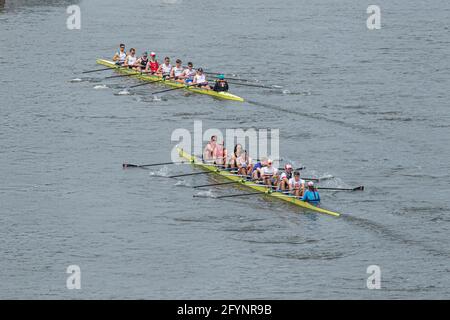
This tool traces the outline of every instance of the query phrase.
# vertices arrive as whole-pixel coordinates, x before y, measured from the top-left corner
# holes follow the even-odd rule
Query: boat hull
[[[195,93],[208,95],[217,98],[227,100],[238,101],[243,102],[244,100],[243,98],[232,94],[228,92],[218,92],[211,90],[203,89],[195,87],[187,87],[183,84],[174,81],[168,80],[163,80],[165,81],[157,82],[172,87],[185,87],[184,89]],[[144,81],[153,81],[160,80],[161,78],[153,75],[143,74],[135,70],[119,67],[112,61],[104,59],[97,59],[96,63],[116,70],[121,73],[128,74],[136,74],[132,76]]]
[[[178,152],[181,158],[183,158],[187,160],[191,163],[205,170],[212,171],[221,176],[229,180],[236,181],[240,181],[240,184],[252,189],[258,191],[271,197],[277,198],[279,199],[301,207],[307,210],[321,213],[326,214],[337,217],[341,216],[339,213],[328,210],[312,205],[297,198],[293,197],[289,197],[280,193],[276,192],[268,193],[268,188],[264,186],[255,186],[253,181],[245,181],[240,177],[232,174],[228,171],[218,169],[214,166],[204,164],[201,160],[196,157],[191,155],[178,147]]]

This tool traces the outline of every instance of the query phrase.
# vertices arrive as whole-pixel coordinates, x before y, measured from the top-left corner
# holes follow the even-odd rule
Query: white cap
[[[309,186],[307,187],[311,187],[314,186],[314,182],[313,181],[309,181],[307,185]]]
[[[152,56],[156,56],[156,53],[155,52],[151,52],[150,55]]]
[[[272,159],[268,159],[267,162],[267,163],[271,163],[269,164],[273,163]]]

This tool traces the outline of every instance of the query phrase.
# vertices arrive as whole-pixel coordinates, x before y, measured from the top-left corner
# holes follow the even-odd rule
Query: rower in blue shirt
[[[320,197],[319,193],[315,187],[313,182],[311,181],[309,181],[307,185],[308,186],[308,190],[306,190],[302,198],[300,199],[302,200],[309,203],[316,205],[320,203]]]

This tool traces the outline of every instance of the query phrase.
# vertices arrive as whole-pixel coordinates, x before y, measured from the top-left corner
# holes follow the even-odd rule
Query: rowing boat
[[[160,80],[162,82],[157,82],[172,87],[186,87],[183,89],[193,92],[212,96],[216,98],[243,102],[245,100],[243,98],[228,92],[217,92],[212,90],[204,89],[192,86],[187,86],[181,83],[175,81],[169,80],[161,80],[161,78],[161,77],[153,75],[145,74],[135,70],[118,66],[112,61],[104,59],[97,59],[96,63],[104,66],[109,67],[118,71],[125,74],[136,74],[132,76],[145,81],[155,81]]]
[[[234,181],[238,181],[242,185],[272,197],[289,202],[290,203],[301,207],[307,210],[326,214],[338,217],[341,215],[339,213],[324,209],[303,201],[295,197],[290,196],[279,192],[269,192],[269,188],[263,185],[259,186],[254,184],[254,182],[245,180],[239,175],[232,174],[228,171],[219,169],[215,166],[208,164],[204,163],[201,159],[186,152],[183,149],[177,148],[180,157],[185,159],[197,166],[205,170],[212,171],[217,174],[227,179]]]

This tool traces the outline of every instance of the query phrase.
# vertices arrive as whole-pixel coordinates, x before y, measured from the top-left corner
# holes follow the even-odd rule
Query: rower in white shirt
[[[182,64],[182,61],[179,59],[176,60],[176,65],[172,68],[170,74],[170,78],[178,82],[179,82],[183,83],[184,81],[182,78],[182,76],[184,69],[181,64]]]
[[[194,76],[193,83],[197,85],[199,87],[205,89],[211,89],[206,79],[206,75],[204,73],[202,68],[198,68],[197,71],[196,75]]]
[[[136,52],[134,48],[131,48],[128,55],[125,60],[124,64],[122,65],[125,67],[132,68],[136,68],[138,67],[136,63],[137,61]]]
[[[273,163],[271,159],[267,159],[267,166],[262,167],[260,171],[262,180],[265,185],[270,186],[277,185],[278,175],[278,169],[274,167],[273,167],[272,163]]]
[[[296,171],[291,179],[289,179],[289,189],[291,194],[297,197],[302,197],[304,193],[305,187],[305,182],[304,180],[300,178],[300,172],[298,171]]]
[[[164,59],[164,63],[160,65],[156,74],[159,76],[165,77],[169,77],[172,70],[172,66],[170,63],[170,59],[169,57],[165,57]]]

